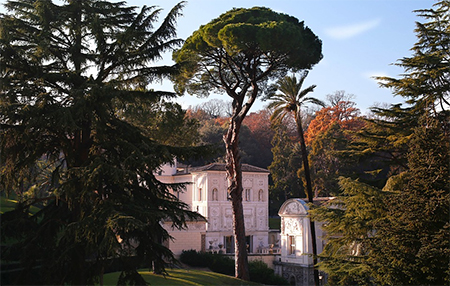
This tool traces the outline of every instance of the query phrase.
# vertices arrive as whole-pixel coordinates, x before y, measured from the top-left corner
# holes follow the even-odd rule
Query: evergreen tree
[[[156,180],[153,173],[163,164],[172,160],[176,156],[181,158],[195,154],[196,150],[165,146],[148,137],[149,132],[121,112],[128,106],[145,102],[150,105],[174,94],[149,90],[146,86],[154,80],[170,76],[174,68],[152,64],[166,51],[170,51],[182,42],[175,37],[175,21],[184,4],[178,4],[172,9],[157,28],[153,29],[160,11],[154,7],[126,7],[124,2],[114,2],[87,0],[72,0],[57,4],[44,0],[8,1],[5,5],[10,13],[1,15],[0,47],[1,93],[0,110],[1,140],[2,192],[15,192],[38,162],[44,160],[50,168],[42,168],[51,172],[49,184],[37,184],[37,188],[44,188],[50,195],[30,198],[21,202],[15,211],[3,214],[1,229],[2,240],[11,239],[16,243],[2,252],[2,260],[20,260],[21,271],[12,284],[61,284],[86,285],[101,281],[102,274],[114,258],[122,264],[120,282],[145,283],[136,272],[137,265],[153,266],[158,272],[175,257],[161,242],[170,238],[161,224],[162,220],[169,221],[175,229],[185,227],[186,220],[197,218],[197,214],[188,211],[187,206],[170,194],[169,187]],[[28,208],[43,201],[46,205],[36,214],[28,216]],[[181,185],[172,185],[175,190]]]
[[[432,117],[444,113],[447,120],[449,115],[447,110],[450,105],[450,25],[450,1],[446,0],[435,2],[434,8],[414,11],[420,16],[429,21],[424,23],[416,22],[417,27],[415,30],[418,40],[412,49],[414,55],[401,59],[397,65],[404,68],[406,72],[402,79],[396,79],[384,77],[377,78],[381,81],[381,86],[393,89],[394,93],[406,98],[407,102],[423,112],[426,109]],[[448,129],[448,121],[445,125]]]
[[[387,215],[376,226],[376,233],[371,248],[370,263],[373,269],[374,276],[379,283],[387,285],[449,285],[450,269],[449,263],[450,255],[450,181],[449,177],[450,171],[449,138],[443,134],[443,126],[431,116],[421,121],[421,126],[417,127],[411,140],[408,161],[409,170],[403,174],[403,181],[392,188],[393,194],[386,198]]]
[[[200,144],[199,133],[200,123],[195,119],[189,118],[186,112],[179,104],[162,99],[154,98],[157,101],[145,99],[143,100],[137,99],[133,103],[128,102],[119,108],[118,116],[122,116],[128,123],[140,128],[143,134],[149,138],[161,144],[184,147],[193,146]]]
[[[432,8],[416,11],[420,17],[427,19],[427,23],[417,23],[416,33],[418,40],[412,49],[413,55],[400,60],[399,65],[405,69],[405,73],[401,79],[381,78],[383,86],[393,89],[394,93],[406,98],[410,106],[406,109],[396,106],[383,112],[392,114],[393,124],[406,135],[395,140],[404,146],[408,146],[405,158],[407,163],[404,183],[393,189],[397,191],[386,203],[390,214],[377,226],[377,234],[373,249],[380,255],[373,257],[371,262],[376,270],[375,275],[378,281],[383,284],[449,284],[449,278],[449,198],[449,145],[448,141],[450,117],[449,107],[450,85],[450,0],[437,1]]]
[[[299,147],[296,148],[294,143],[288,135],[287,129],[285,125],[279,123],[272,127],[275,132],[272,142],[273,148],[272,147],[273,160],[269,168],[273,182],[273,184],[269,186],[270,210],[271,215],[277,215],[279,209],[286,200],[293,197],[298,197],[302,198],[306,197],[302,182],[297,175],[297,170],[301,168],[301,156],[298,151]]]
[[[371,108],[375,115],[376,113],[376,118],[369,118],[365,119],[367,123],[363,129],[359,131],[357,136],[358,150],[367,157],[370,157],[380,162],[379,169],[388,176],[399,174],[407,169],[407,161],[406,156],[408,148],[408,143],[414,127],[417,126],[419,113],[411,108],[403,108],[400,103],[392,106],[388,109],[384,108]]]
[[[396,94],[404,96],[409,104],[406,109],[397,104],[388,109],[379,108],[377,113],[385,116],[385,120],[372,120],[365,130],[371,132],[365,139],[367,149],[363,152],[370,153],[371,149],[397,165],[396,176],[390,177],[381,193],[374,190],[373,195],[363,196],[354,195],[355,200],[350,209],[348,202],[335,209],[320,209],[314,218],[327,222],[325,228],[329,231],[330,243],[326,246],[322,266],[339,283],[374,283],[384,285],[449,285],[450,234],[449,211],[450,207],[449,156],[450,145],[448,135],[449,114],[448,110],[449,84],[449,1],[440,1],[435,4],[434,9],[417,11],[431,21],[424,24],[417,23],[417,33],[419,40],[413,49],[414,53],[412,57],[402,59],[400,64],[407,71],[402,79],[382,78],[384,86],[392,88]],[[351,235],[357,228],[346,225],[347,218],[363,231],[361,248],[363,256],[361,260],[349,259],[344,256],[350,254],[347,249],[357,237]],[[364,194],[369,188],[363,185],[358,185],[355,194]],[[332,250],[344,250],[342,253]],[[344,193],[349,189],[344,186]],[[340,198],[339,202],[347,202]]]
[[[419,120],[425,114],[438,118],[447,135],[450,131],[450,114],[449,110],[450,100],[450,0],[437,1],[431,9],[417,10],[418,15],[426,19],[425,23],[417,22],[416,34],[419,41],[412,47],[413,56],[401,58],[396,65],[404,68],[405,72],[400,79],[379,76],[380,86],[392,89],[395,95],[404,97],[408,105],[405,107],[400,104],[394,105],[389,108],[373,108],[374,113],[382,119],[370,119],[367,126],[361,133],[362,143],[366,144],[366,149],[362,152],[374,154],[386,162],[391,168],[391,174],[398,174],[408,168],[406,155],[408,151],[408,143]]]
[[[311,217],[316,221],[324,222],[322,227],[326,234],[327,243],[323,251],[320,255],[319,269],[327,273],[329,285],[373,285],[373,270],[368,262],[368,257],[371,252],[370,245],[370,241],[375,228],[374,227],[377,220],[385,215],[385,209],[383,205],[383,200],[386,195],[380,190],[374,187],[358,181],[342,177],[339,180],[339,185],[342,190],[341,194],[327,204],[317,208],[310,210]]]

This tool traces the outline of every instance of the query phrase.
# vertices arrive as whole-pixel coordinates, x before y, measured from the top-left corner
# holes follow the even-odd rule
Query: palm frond
[[[314,91],[316,85],[312,85],[302,90],[302,86],[307,75],[308,75],[308,71],[303,71],[300,75],[299,81],[295,75],[290,76],[286,76],[277,81],[277,82],[272,88],[279,91],[279,93],[274,92],[268,95],[267,98],[270,102],[267,107],[273,111],[273,115],[271,116],[271,120],[279,120],[292,112],[295,114],[299,112],[301,106],[307,103],[313,103],[322,106],[326,105],[321,100],[311,97],[304,97],[309,93]]]

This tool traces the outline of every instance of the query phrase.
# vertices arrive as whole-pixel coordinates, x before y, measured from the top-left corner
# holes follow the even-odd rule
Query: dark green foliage
[[[160,243],[170,237],[160,223],[163,218],[177,228],[185,228],[187,219],[196,219],[198,215],[188,210],[187,206],[169,192],[169,188],[180,189],[181,185],[168,186],[157,181],[154,174],[158,167],[176,157],[183,159],[199,153],[195,148],[180,148],[161,144],[162,129],[147,125],[135,114],[141,111],[138,107],[164,107],[171,115],[161,111],[152,114],[161,124],[170,123],[172,128],[189,129],[190,124],[180,120],[184,115],[179,106],[163,103],[163,99],[175,94],[150,90],[147,85],[156,79],[170,76],[175,68],[152,65],[165,51],[169,51],[182,42],[175,37],[174,22],[181,12],[182,3],[173,8],[157,29],[153,28],[160,10],[150,7],[126,7],[123,2],[112,3],[104,1],[71,1],[55,4],[50,1],[10,1],[5,4],[10,14],[1,14],[0,47],[0,125],[1,182],[2,192],[16,192],[21,200],[15,211],[2,214],[1,239],[16,242],[2,251],[2,261],[19,261],[22,272],[15,277],[14,284],[59,284],[84,285],[97,283],[113,257],[122,263],[123,279],[140,284],[135,268],[141,264],[161,272],[167,263],[174,261],[172,253]],[[39,204],[43,209],[29,216],[29,208]],[[39,269],[39,282],[30,274],[32,269]],[[29,186],[33,186],[34,191],[25,196]]]
[[[312,177],[313,179],[315,192],[321,196],[329,196],[338,195],[339,192],[338,181],[339,176],[349,175],[350,172],[344,169],[350,166],[356,166],[355,161],[349,154],[349,140],[344,135],[344,130],[341,129],[338,123],[333,123],[327,130],[318,134],[311,143],[309,157],[312,167]]]
[[[382,169],[385,165],[376,158],[372,156],[368,156],[361,149],[367,146],[361,147],[362,143],[357,139],[355,139],[356,132],[342,128],[337,122],[331,124],[327,130],[318,134],[313,140],[310,145],[309,161],[311,161],[313,182],[315,192],[320,196],[338,196],[340,191],[339,182],[339,177],[350,177],[354,179],[358,178],[362,182],[366,182],[381,187],[384,185],[387,176],[386,171]],[[376,184],[381,181],[380,185]]]
[[[210,262],[212,262],[211,263],[209,267],[212,271],[223,274],[233,276],[235,275],[235,262],[232,258],[219,255],[220,254],[212,254]]]
[[[272,150],[273,154],[273,160],[269,168],[274,183],[269,186],[269,197],[270,201],[269,208],[271,215],[276,215],[283,202],[292,197],[306,197],[302,182],[297,175],[297,170],[301,168],[302,164],[301,159],[301,155],[298,146],[296,146],[288,134],[286,126],[282,124],[274,124],[273,127],[275,134],[272,141],[273,146]]]
[[[448,109],[450,102],[450,67],[449,63],[450,55],[450,2],[446,0],[435,2],[434,8],[415,11],[420,17],[426,18],[427,22],[423,23],[416,22],[416,28],[415,30],[418,40],[411,50],[413,51],[413,56],[402,58],[397,65],[405,69],[405,73],[401,79],[385,78],[380,78],[382,86],[394,89],[394,93],[403,97],[416,109],[422,111],[426,109],[434,116],[443,111],[449,116]],[[448,122],[445,126],[448,128]]]
[[[320,257],[319,269],[327,273],[330,284],[347,285],[373,285],[372,277],[373,273],[370,266],[367,262],[368,256],[370,252],[368,244],[371,239],[376,221],[385,215],[383,200],[386,194],[380,190],[369,185],[350,179],[341,177],[339,183],[342,190],[342,194],[328,204],[311,210],[310,211],[312,217],[315,221],[326,222],[322,227],[326,233],[326,238],[328,241]]]
[[[151,139],[159,143],[167,145],[184,147],[197,145],[199,142],[199,131],[200,125],[197,120],[187,118],[186,111],[182,109],[180,105],[172,102],[168,102],[164,99],[154,98],[155,101],[143,100],[137,99],[134,103],[127,102],[127,103],[117,107],[120,111],[119,114],[124,117],[126,121],[135,126],[140,128],[143,133]]]
[[[233,260],[227,256],[216,254],[202,252],[198,252],[195,250],[183,250],[180,256],[180,261],[188,265],[195,267],[209,267],[212,271],[232,276],[234,275],[234,260]],[[288,285],[289,283],[283,278],[274,274],[274,270],[270,268],[263,262],[258,260],[249,262],[250,281],[261,283],[265,285]]]
[[[235,83],[242,89],[244,95],[250,87],[248,81],[251,77],[243,76],[252,70],[253,65],[257,70],[257,78],[258,86],[267,81],[267,77],[276,78],[280,72],[285,74],[289,69],[297,70],[310,68],[321,60],[321,42],[312,31],[296,18],[283,14],[277,13],[267,8],[255,7],[250,9],[238,8],[228,11],[193,33],[186,41],[182,49],[173,54],[176,62],[182,64],[182,74],[177,79],[177,89],[181,91],[187,90],[191,94],[207,96],[212,89],[218,92],[236,92]],[[213,68],[212,73],[208,72],[208,68]]]
[[[450,282],[450,269],[449,265],[450,251],[450,178],[449,153],[450,147],[449,138],[443,134],[441,125],[431,117],[421,121],[421,126],[417,127],[410,143],[411,148],[408,154],[408,164],[410,168],[403,176],[402,182],[391,187],[394,193],[386,199],[387,214],[376,226],[376,234],[371,246],[373,252],[378,254],[371,256],[369,261],[373,268],[376,279],[383,284],[446,285]]]
[[[450,21],[449,17],[450,4],[448,0],[436,1],[432,8],[415,11],[420,16],[426,19],[425,23],[416,22],[416,33],[418,40],[413,47],[411,56],[400,59],[396,65],[402,67],[405,71],[400,79],[385,77],[378,78],[381,86],[392,89],[394,94],[403,97],[409,105],[405,107],[400,104],[393,105],[389,108],[376,108],[372,109],[379,118],[373,118],[362,133],[363,142],[368,145],[364,152],[374,154],[390,165],[392,174],[398,174],[408,168],[406,155],[409,149],[408,143],[421,116],[425,115],[437,118],[441,123],[447,135],[449,131],[450,113],[448,109],[450,101],[450,67],[449,63],[450,57]]]
[[[450,207],[449,154],[450,147],[449,138],[445,135],[443,126],[435,118],[427,117],[422,120],[409,141],[410,150],[407,155],[409,169],[397,176],[390,177],[382,191],[372,186],[348,179],[340,179],[342,194],[332,201],[330,205],[311,210],[312,216],[316,221],[326,222],[323,227],[327,234],[328,242],[321,256],[320,269],[327,273],[331,284],[347,285],[351,284],[366,285],[380,284],[385,285],[446,285],[449,281],[450,234],[449,211]]]
[[[401,104],[393,105],[388,109],[382,108],[372,108],[372,111],[376,114],[376,118],[366,119],[367,124],[358,134],[358,149],[363,156],[368,157],[381,163],[385,173],[389,176],[392,175],[397,175],[408,168],[406,156],[408,149],[408,143],[413,129],[417,124],[420,113],[410,108],[403,108]]]
[[[450,154],[448,105],[449,101],[449,13],[450,1],[438,1],[432,9],[418,11],[420,15],[426,17],[430,22],[423,24],[417,23],[418,43],[414,46],[412,57],[402,59],[399,65],[405,68],[406,72],[401,79],[383,78],[383,85],[392,88],[395,93],[406,98],[410,106],[406,109],[397,104],[388,109],[378,108],[376,114],[381,117],[370,120],[363,134],[367,135],[361,143],[368,147],[362,152],[368,154],[372,152],[386,160],[392,168],[392,173],[398,175],[390,177],[382,191],[370,186],[350,181],[342,185],[344,194],[352,194],[348,196],[339,196],[337,208],[322,208],[312,211],[315,219],[326,222],[324,227],[330,236],[330,242],[326,246],[320,266],[328,273],[332,284],[423,285],[448,285],[450,281],[450,221]]]
[[[190,249],[192,250],[183,250],[180,256],[180,260],[181,262],[190,266],[197,267],[208,267],[210,264],[210,260],[209,258],[211,254],[209,253],[201,252],[197,252],[196,250]]]
[[[284,278],[280,276],[275,274],[273,269],[269,268],[265,262],[258,260],[254,260],[256,261],[251,261],[249,264],[250,280],[254,282],[257,282],[266,285],[289,285],[289,282]]]
[[[394,194],[385,201],[389,213],[377,224],[377,234],[372,248],[377,255],[372,257],[370,262],[375,270],[374,276],[381,284],[411,284],[448,285],[450,268],[448,263],[450,255],[449,248],[450,243],[449,216],[450,201],[449,162],[449,128],[450,64],[450,45],[450,1],[436,1],[433,8],[416,11],[421,17],[426,18],[427,23],[417,23],[416,34],[419,40],[412,49],[412,56],[401,59],[398,65],[405,69],[405,73],[401,79],[383,78],[382,85],[393,89],[394,93],[405,98],[410,105],[408,109],[397,107],[391,108],[391,125],[406,130],[408,136],[398,136],[397,140],[403,143],[407,169],[402,175],[404,179],[391,187]]]
[[[223,255],[204,252],[198,252],[195,250],[183,250],[180,256],[180,261],[188,265],[196,267],[207,267],[211,270],[215,272],[233,276],[235,275],[235,269],[234,260],[227,256],[223,256]]]

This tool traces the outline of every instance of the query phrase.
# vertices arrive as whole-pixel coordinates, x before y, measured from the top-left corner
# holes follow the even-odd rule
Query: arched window
[[[291,276],[289,281],[290,285],[296,285],[296,280],[295,276],[291,275],[293,276]]]
[[[258,201],[264,201],[264,196],[263,198],[264,194],[264,192],[261,188],[258,192]]]
[[[218,201],[218,191],[215,187],[212,191],[212,201]]]

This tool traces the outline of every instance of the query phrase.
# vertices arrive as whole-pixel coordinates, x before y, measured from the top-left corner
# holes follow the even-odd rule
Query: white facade
[[[304,200],[296,198],[292,198],[283,203],[278,213],[281,218],[281,262],[287,263],[291,263],[307,267],[313,265],[311,236],[310,231],[310,221],[308,217],[308,208],[307,204]],[[318,255],[322,252],[325,242],[322,238],[323,234],[321,226],[322,223],[315,222],[317,253]],[[319,198],[327,200],[330,198]],[[315,201],[319,199],[315,197]]]
[[[216,163],[200,167],[180,167],[176,162],[171,166],[163,166],[156,178],[162,182],[167,183],[188,183],[184,192],[174,193],[179,199],[188,204],[192,211],[196,211],[206,218],[208,222],[195,222],[189,223],[188,230],[172,230],[167,224],[167,230],[176,239],[169,242],[169,247],[175,255],[180,255],[182,250],[195,249],[199,251],[210,251],[228,253],[234,253],[233,219],[231,202],[228,198],[225,164]],[[263,248],[268,248],[268,179],[269,171],[253,166],[242,164],[243,176],[243,205],[245,226],[249,253],[257,253]]]

